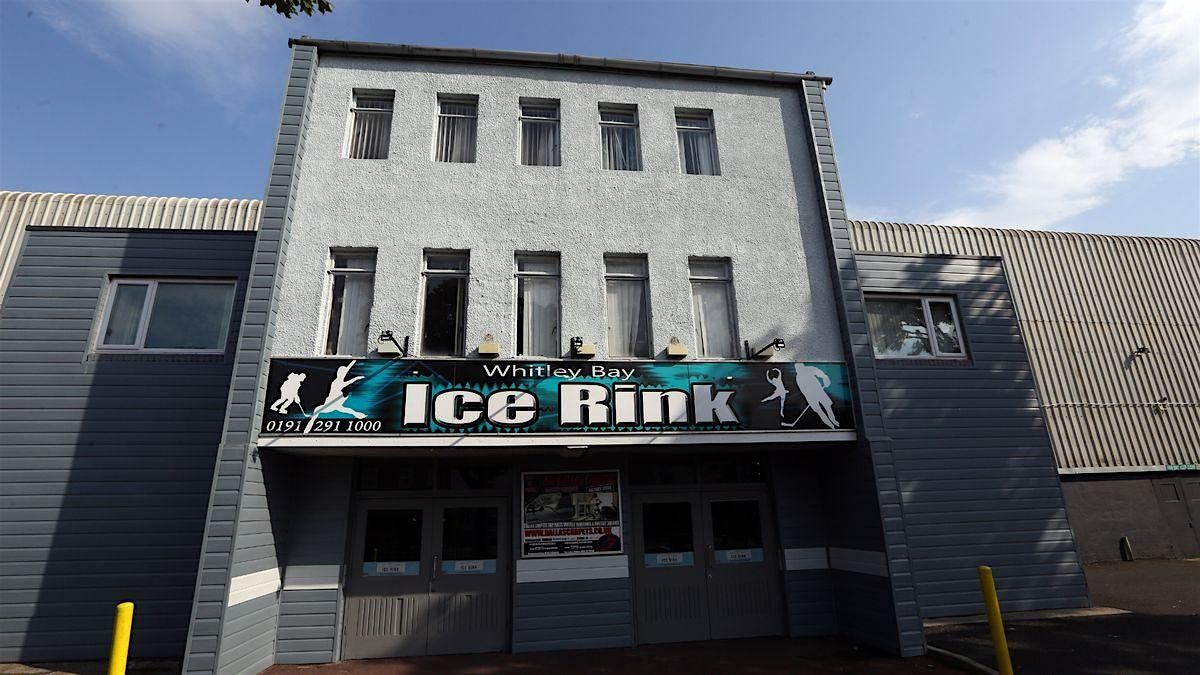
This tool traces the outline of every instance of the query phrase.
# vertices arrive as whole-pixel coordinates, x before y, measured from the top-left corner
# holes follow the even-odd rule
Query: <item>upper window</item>
[[[555,100],[521,100],[521,124],[522,130],[521,161],[523,165],[538,166],[560,166],[560,135],[559,102]]]
[[[603,169],[637,171],[642,170],[637,107],[632,105],[600,104],[599,109],[602,146]]]
[[[688,174],[716,175],[720,173],[712,111],[676,109],[676,123],[679,146],[681,171]]]
[[[560,265],[558,256],[538,255],[516,255],[516,313],[517,317],[516,336],[516,354],[524,356],[557,357],[561,355],[560,324]]]
[[[438,104],[438,123],[435,150],[435,160],[440,162],[469,163],[476,161],[477,96],[461,96],[439,95]]]
[[[689,272],[692,296],[692,303],[696,329],[696,342],[697,356],[711,358],[734,358],[736,354],[736,333],[733,309],[733,295],[730,262],[726,259],[690,259]]]
[[[422,354],[429,356],[460,356],[464,353],[467,288],[469,269],[469,254],[464,252],[426,252],[423,274],[425,278],[422,343]]]
[[[369,345],[369,324],[372,307],[376,257],[374,252],[335,252],[332,256],[332,267],[329,271],[331,289],[328,316],[328,331],[324,351],[325,355],[366,355]]]
[[[231,281],[190,281],[159,279],[121,279],[112,281],[97,342],[97,349],[105,351],[148,351],[224,353],[234,299],[235,283]]]
[[[608,355],[616,357],[650,357],[649,305],[647,261],[644,256],[605,256],[606,299],[608,326]]]
[[[953,299],[944,297],[896,296],[867,296],[866,301],[867,315],[875,357],[883,358],[965,358],[966,354],[956,308]]]
[[[379,92],[361,93],[355,92],[348,156],[352,159],[384,159],[388,158],[392,120],[394,92]]]

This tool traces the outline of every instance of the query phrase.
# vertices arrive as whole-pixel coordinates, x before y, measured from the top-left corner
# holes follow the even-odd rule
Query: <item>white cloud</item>
[[[1105,203],[1107,189],[1129,178],[1136,171],[1167,167],[1185,161],[1195,161],[1200,152],[1200,3],[1190,0],[1170,0],[1164,3],[1145,3],[1138,7],[1133,23],[1122,33],[1114,60],[1132,71],[1131,90],[1102,115],[1088,118],[1054,136],[1040,139],[992,172],[977,178],[976,189],[984,195],[983,204],[956,209],[931,220],[943,224],[1048,228]]]
[[[69,3],[59,0],[47,0],[29,5],[31,9],[57,31],[102,58],[115,62],[147,58],[169,71],[179,71],[195,80],[206,91],[225,100],[227,106],[236,107],[236,97],[263,82],[267,51],[273,47],[281,47],[285,39],[284,25],[270,10],[239,0],[97,0]]]

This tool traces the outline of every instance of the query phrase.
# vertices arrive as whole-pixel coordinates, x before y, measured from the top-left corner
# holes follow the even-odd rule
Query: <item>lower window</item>
[[[866,296],[866,309],[875,358],[948,358],[961,359],[966,357],[958,314],[953,299],[944,297],[900,296]]]
[[[138,351],[225,352],[234,298],[235,282],[216,280],[131,279],[113,279],[102,318],[101,329],[96,342],[99,351]]]

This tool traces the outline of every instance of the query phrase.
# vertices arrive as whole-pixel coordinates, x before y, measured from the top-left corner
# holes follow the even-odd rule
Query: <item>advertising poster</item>
[[[737,362],[553,362],[453,360],[316,358],[312,359],[272,359],[261,433],[274,436],[348,435],[590,433],[806,432],[815,435],[854,429],[848,370],[843,363]]]
[[[522,539],[523,557],[544,557],[613,554],[622,552],[619,485],[619,472],[615,470],[597,471],[543,472],[523,473],[523,508]]]

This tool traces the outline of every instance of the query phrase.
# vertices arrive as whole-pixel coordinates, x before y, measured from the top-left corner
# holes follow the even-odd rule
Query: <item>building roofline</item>
[[[289,39],[289,46],[303,45],[316,47],[319,52],[443,61],[580,70],[619,72],[629,74],[662,75],[786,84],[797,84],[807,81],[817,81],[827,85],[832,83],[832,78],[818,75],[812,72],[800,73],[734,68],[678,63],[600,57],[555,53],[425,46],[383,43],[328,40],[302,36]]]
[[[1200,244],[1200,238],[1180,236],[1107,234],[1096,233],[995,227],[949,225],[863,220],[850,220],[852,227],[867,228],[906,228],[945,231],[964,231],[976,236],[989,233],[998,235],[1058,239],[1093,239],[1150,241],[1191,246]]]

